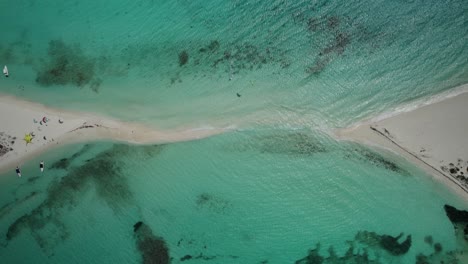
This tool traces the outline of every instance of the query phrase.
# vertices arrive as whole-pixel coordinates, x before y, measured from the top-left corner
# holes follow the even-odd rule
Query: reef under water
[[[226,213],[232,206],[232,204],[221,197],[214,195],[206,193],[201,193],[203,194],[198,195],[196,199],[196,202],[197,208],[202,209],[206,209],[213,212],[218,213]]]
[[[295,264],[324,264],[328,263],[332,264],[339,263],[371,263],[373,264],[382,263],[379,258],[375,259],[370,258],[368,252],[369,249],[373,249],[377,251],[385,251],[393,256],[397,256],[405,254],[408,252],[411,246],[411,237],[409,234],[404,241],[399,242],[399,239],[404,235],[402,234],[395,237],[388,235],[380,235],[374,232],[364,231],[360,231],[355,236],[354,241],[348,241],[349,247],[343,256],[338,256],[333,247],[328,248],[328,256],[324,256],[320,254],[320,244],[317,244],[315,248],[310,249],[307,256],[296,261]],[[370,248],[357,248],[357,244],[365,245]]]
[[[460,210],[452,206],[446,204],[445,206],[444,204],[444,209],[446,213],[447,216],[454,226],[455,230],[458,232],[462,233],[463,236],[465,241],[468,242],[468,211]]]
[[[143,264],[167,264],[171,262],[171,260],[168,247],[165,242],[163,238],[155,236],[151,228],[147,225],[140,221],[133,225],[134,237],[136,242],[137,248],[141,255]]]
[[[327,264],[370,263],[374,264],[383,263],[399,263],[399,257],[407,254],[411,247],[412,243],[411,235],[407,235],[405,239],[400,241],[403,236],[403,232],[396,237],[389,235],[366,231],[361,231],[356,234],[354,239],[350,241],[346,241],[348,245],[347,251],[340,257],[331,245],[328,250],[328,255],[322,255],[320,252],[321,246],[319,242],[314,248],[309,250],[306,256],[294,262],[297,264]],[[463,263],[461,256],[465,254],[465,250],[458,250],[444,251],[441,243],[434,242],[433,237],[429,235],[424,238],[424,242],[432,247],[433,252],[427,255],[420,253],[416,255],[414,263],[419,264],[436,264],[445,263],[458,264]]]
[[[253,140],[244,141],[247,143],[236,144],[236,146],[228,146],[229,149],[233,148],[234,151],[247,151],[251,150],[271,154],[281,154],[295,156],[309,156],[321,153],[324,153],[328,151],[323,143],[313,135],[306,132],[285,132],[275,133],[258,136],[254,136]]]
[[[338,256],[331,246],[328,251],[329,256],[327,257],[320,255],[320,244],[317,244],[315,248],[309,250],[308,255],[305,257],[296,261],[295,260],[295,264],[324,264],[347,263],[362,263],[375,264],[382,263],[377,260],[370,260],[367,251],[360,252],[354,253],[355,249],[351,243],[346,253],[342,256]]]
[[[36,197],[36,196],[40,193],[36,191],[32,191],[27,195],[21,198],[16,198],[14,201],[7,203],[1,207],[0,208],[0,219],[9,214],[14,208],[19,206],[24,203]]]
[[[189,55],[187,51],[183,50],[185,51],[180,52],[178,56],[179,58],[179,66],[182,66],[188,63],[189,59]]]
[[[50,40],[48,48],[48,62],[44,64],[44,67],[38,70],[37,73],[36,82],[40,85],[45,87],[55,85],[71,85],[79,87],[82,87],[89,84],[93,84],[94,89],[97,90],[96,83],[99,83],[99,78],[97,78],[95,68],[95,61],[92,57],[88,56],[76,45],[70,45],[61,40]]]
[[[213,260],[219,258],[224,258],[237,259],[240,257],[238,256],[231,255],[227,256],[207,255],[204,255],[203,253],[199,253],[198,255],[190,255],[188,254],[180,258],[179,260],[182,262],[190,260],[206,260],[204,261]]]
[[[362,146],[355,146],[353,149],[353,153],[346,154],[345,157],[351,159],[363,160],[364,161],[374,165],[374,166],[381,167],[388,170],[395,172],[401,175],[410,175],[410,173],[396,163],[389,160],[377,152]]]
[[[63,158],[51,164],[50,168],[53,169],[61,169],[65,170],[68,169],[68,168],[74,160],[78,158],[90,150],[92,146],[91,144],[85,144],[81,149],[68,158]]]
[[[411,246],[412,242],[411,235],[407,235],[405,240],[399,242],[400,238],[404,237],[402,232],[396,237],[389,235],[383,234],[385,235],[380,235],[374,232],[364,231],[360,231],[355,235],[355,240],[363,244],[368,245],[372,247],[378,247],[395,256],[406,254],[409,250]]]
[[[460,210],[452,206],[446,204],[445,206],[444,204],[444,209],[448,218],[449,218],[451,222],[455,224],[457,223],[461,223],[468,224],[468,211]]]
[[[131,146],[120,144],[114,144],[112,147],[99,153],[96,157],[80,166],[69,168],[67,174],[60,179],[51,183],[47,191],[45,200],[41,203],[29,213],[25,214],[17,219],[10,225],[6,234],[6,240],[9,241],[15,238],[23,229],[29,229],[39,245],[44,251],[48,252],[61,241],[67,238],[68,232],[66,227],[61,219],[64,210],[71,210],[79,204],[82,193],[88,191],[93,187],[98,197],[102,199],[114,212],[120,213],[121,208],[133,204],[133,195],[128,184],[126,175],[124,175],[120,162],[118,162],[119,157],[132,154],[132,151],[139,151],[143,156],[153,155],[159,152],[161,146],[147,146],[139,148],[132,148]],[[81,155],[83,151],[87,151],[88,146],[73,155],[75,158]],[[55,229],[54,236],[49,232],[51,228]]]

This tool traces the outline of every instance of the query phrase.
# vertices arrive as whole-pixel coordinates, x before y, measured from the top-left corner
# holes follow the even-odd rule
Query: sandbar
[[[434,179],[444,183],[468,201],[468,93],[465,85],[464,90],[442,100],[400,113],[396,115],[388,115],[384,118],[374,118],[343,129],[339,129],[334,132],[340,139],[349,140],[382,148],[389,150],[402,156],[409,161],[414,163],[432,175]]]

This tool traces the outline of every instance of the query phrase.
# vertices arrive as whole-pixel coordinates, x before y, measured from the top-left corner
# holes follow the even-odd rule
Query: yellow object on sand
[[[30,134],[26,134],[24,137],[24,139],[26,142],[26,144],[31,143],[33,138],[34,137]]]

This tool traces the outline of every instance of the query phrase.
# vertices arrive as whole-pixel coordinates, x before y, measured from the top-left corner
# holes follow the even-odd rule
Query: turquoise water
[[[240,132],[222,135],[199,141],[156,146],[134,147],[109,143],[70,146],[48,155],[49,167],[57,167],[56,160],[69,157],[68,167],[63,161],[60,168],[49,169],[37,178],[38,171],[35,167],[23,169],[24,178],[2,177],[1,192],[4,203],[17,199],[14,208],[0,217],[3,248],[0,255],[4,263],[139,263],[140,258],[133,235],[133,225],[141,220],[153,229],[154,234],[163,238],[175,263],[186,255],[210,257],[212,263],[292,263],[306,256],[308,251],[320,243],[322,256],[328,256],[327,249],[331,246],[339,256],[343,256],[349,247],[346,241],[354,241],[356,254],[367,247],[370,258],[381,263],[413,263],[418,253],[430,254],[433,248],[423,241],[429,235],[447,251],[457,249],[452,225],[443,211],[443,204],[448,203],[463,207],[463,202],[415,168],[390,155],[378,153],[354,144],[337,143],[332,139],[302,131],[267,130],[260,132]],[[393,256],[380,248],[355,239],[356,233],[369,231],[396,236],[402,232],[412,235],[412,245],[408,253],[401,256]],[[202,259],[186,260],[188,263],[207,263]],[[382,160],[395,164],[395,168],[387,166]],[[38,193],[30,198],[32,192]]]
[[[326,263],[414,263],[418,254],[430,255],[434,251],[426,236],[442,244],[444,258],[458,247],[453,228],[442,207],[445,203],[467,210],[467,204],[431,178],[399,157],[354,144],[338,142],[323,133],[393,109],[403,104],[452,90],[468,81],[466,72],[468,27],[465,17],[467,5],[464,1],[122,1],[5,1],[0,1],[0,21],[3,26],[0,41],[0,63],[9,65],[10,77],[0,79],[0,92],[66,109],[84,110],[167,129],[182,127],[189,129],[224,126],[238,127],[236,131],[203,140],[157,146],[130,146],[104,142],[69,146],[44,154],[23,167],[24,178],[18,179],[12,172],[0,176],[0,256],[3,263],[141,263],[144,240],[164,242],[174,263],[320,263],[302,260],[320,243],[319,255],[327,257],[331,246],[338,257],[329,257]],[[395,237],[404,232],[400,242],[411,234],[411,246],[408,253],[393,255],[376,243],[384,234]],[[39,176],[36,164],[45,159],[47,171]],[[135,235],[133,225],[139,221],[144,223]],[[370,261],[364,262],[366,251]],[[353,254],[346,254],[352,245]]]
[[[11,77],[2,81],[1,91],[59,107],[91,110],[125,119],[143,121],[162,127],[232,124],[243,125],[248,114],[258,114],[252,122],[260,122],[259,111],[268,116],[280,114],[284,123],[291,116],[305,116],[316,121],[307,125],[325,124],[332,127],[340,127],[406,102],[452,88],[468,81],[465,68],[468,57],[466,46],[466,3],[462,1],[237,1],[70,1],[58,3],[54,1],[5,1],[0,2],[0,22],[5,25],[0,42],[0,61],[9,66]],[[181,64],[184,50],[187,56],[186,64]]]

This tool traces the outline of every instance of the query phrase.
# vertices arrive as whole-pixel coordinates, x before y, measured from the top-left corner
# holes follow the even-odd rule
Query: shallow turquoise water
[[[452,226],[445,215],[443,205],[447,203],[466,210],[467,205],[443,186],[400,158],[353,144],[338,142],[320,132],[348,125],[359,120],[467,83],[466,4],[462,1],[340,1],[116,1],[0,1],[0,21],[4,26],[0,40],[0,62],[9,66],[11,76],[0,80],[0,92],[63,108],[90,111],[164,128],[183,127],[237,126],[244,129],[198,141],[143,147],[97,143],[69,146],[45,154],[23,167],[24,178],[18,179],[11,172],[0,176],[0,256],[3,263],[141,263],[132,226],[140,220],[166,243],[173,263],[292,263],[303,258],[320,242],[320,254],[327,258],[329,246],[343,257],[353,241],[355,255],[368,251],[370,259],[382,263],[414,263],[418,254],[431,254],[434,249],[423,240],[429,235],[442,244],[444,254],[457,248]],[[363,239],[364,230],[381,235],[412,235],[412,244],[409,253],[393,256],[375,244],[375,234]],[[47,172],[38,177],[36,165],[41,158],[46,161]],[[347,256],[340,263],[357,262]],[[69,160],[56,163],[65,156]],[[193,258],[182,261],[187,254]]]
[[[11,77],[1,83],[2,91],[51,105],[76,109],[87,109],[131,120],[140,120],[162,127],[231,124],[243,124],[245,116],[263,110],[269,115],[278,112],[286,116],[307,114],[330,127],[342,126],[409,101],[443,91],[468,82],[465,66],[468,56],[465,38],[468,29],[464,15],[466,8],[464,1],[348,1],[344,2],[308,1],[149,1],[81,1],[57,3],[53,1],[1,1],[0,22],[5,25],[0,42],[0,62],[9,65]],[[181,67],[179,57],[185,50],[188,61]]]
[[[430,235],[448,251],[456,249],[453,227],[442,209],[445,203],[463,207],[463,202],[417,169],[392,155],[379,153],[357,145],[338,143],[327,137],[304,131],[267,130],[260,132],[236,132],[198,141],[157,146],[133,147],[108,143],[69,146],[46,156],[48,170],[38,178],[36,166],[24,167],[22,179],[17,180],[11,173],[2,177],[1,191],[3,204],[18,199],[11,210],[1,209],[2,243],[5,247],[0,250],[0,257],[10,263],[139,263],[140,259],[132,232],[133,224],[140,220],[150,226],[155,234],[165,240],[174,263],[181,263],[180,259],[186,255],[210,257],[212,263],[259,263],[266,260],[270,263],[292,263],[306,256],[309,249],[321,244],[321,255],[328,256],[327,250],[331,245],[339,256],[344,255],[349,246],[346,241],[355,241],[355,254],[367,248],[371,259],[384,263],[413,263],[418,253],[430,254],[433,248],[423,241],[425,236]],[[377,247],[354,240],[359,231],[369,231],[396,236],[401,232],[412,236],[412,245],[408,253],[396,257]],[[67,168],[53,169],[60,158],[69,158],[70,162]],[[191,263],[204,263],[208,260],[196,259]],[[393,169],[385,161],[395,164]],[[17,226],[16,232],[11,232],[13,226]],[[38,194],[29,197],[33,191]]]

